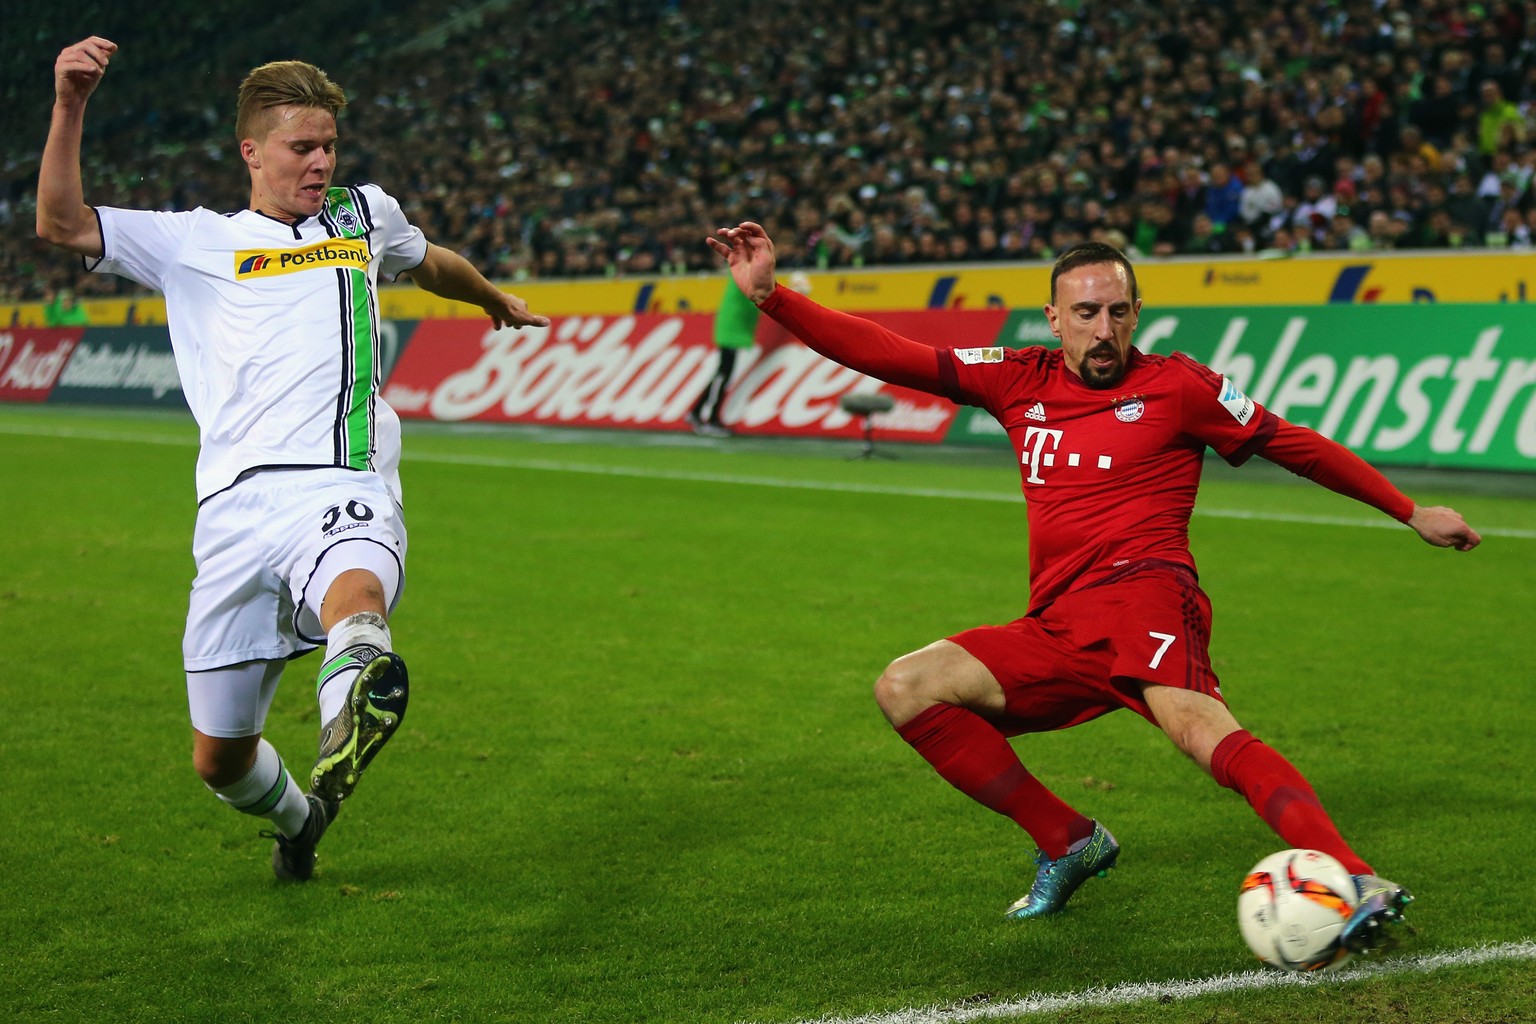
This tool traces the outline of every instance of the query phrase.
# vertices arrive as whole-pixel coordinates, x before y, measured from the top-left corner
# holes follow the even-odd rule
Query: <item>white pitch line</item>
[[[1135,983],[1093,988],[1074,993],[1034,996],[997,1003],[963,1003],[944,1007],[934,1006],[850,1017],[822,1017],[799,1024],[965,1024],[972,1021],[1009,1019],[1062,1011],[1122,1007],[1151,1002],[1181,1001],[1210,995],[1288,987],[1312,988],[1338,986],[1370,978],[1431,972],[1439,969],[1510,960],[1536,960],[1536,941],[1527,940],[1420,956],[1400,956],[1374,962],[1362,962],[1338,972],[1319,974],[1300,974],[1261,970],[1164,983]]]
[[[1020,492],[985,492],[836,481],[821,481],[680,470],[668,470],[540,460],[510,459],[487,456],[432,454],[406,454],[403,460],[528,470],[766,487],[909,497],[928,497],[958,500],[1023,504],[1024,498]],[[1252,510],[1207,508],[1196,506],[1195,515],[1216,518],[1379,529],[1403,529],[1402,524],[1382,517],[1363,518],[1308,515]],[[1536,530],[1494,527],[1478,527],[1483,536],[1536,540]]]
[[[545,472],[555,472],[788,489],[1021,504],[1024,498],[1018,491],[1001,492],[913,487],[841,481],[825,481],[693,471],[618,466],[549,460],[405,451],[402,461]],[[1294,514],[1257,510],[1211,508],[1196,506],[1195,515],[1204,517],[1369,529],[1402,529],[1401,524],[1382,517],[1369,518]],[[14,424],[0,426],[0,433],[173,446],[196,447],[196,439],[179,435],[126,435],[113,432],[71,428],[38,428]],[[1536,529],[1478,527],[1483,536],[1536,541]]]

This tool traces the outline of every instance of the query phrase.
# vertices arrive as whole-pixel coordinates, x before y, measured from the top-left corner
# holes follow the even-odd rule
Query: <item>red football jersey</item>
[[[1210,446],[1235,466],[1242,463],[1272,437],[1280,422],[1212,370],[1181,354],[1162,356],[1130,352],[1125,376],[1113,390],[1095,390],[1066,368],[1061,350],[1033,347],[1015,350],[1001,348],[953,349],[940,353],[940,372],[955,399],[988,410],[1005,427],[1019,460],[1030,529],[1031,612],[1067,592],[1087,586],[1139,560],[1160,559],[1195,567],[1188,540],[1188,524],[1196,498],[1205,448]]]
[[[1019,461],[1030,526],[1031,611],[1141,559],[1161,559],[1195,567],[1188,543],[1188,522],[1195,502],[1204,450],[1210,446],[1235,466],[1257,453],[1298,474],[1408,522],[1415,504],[1353,452],[1311,430],[1286,423],[1250,400],[1222,376],[1182,354],[1163,356],[1130,352],[1125,377],[1111,390],[1093,390],[1066,367],[1059,349],[936,348],[910,340],[863,318],[827,309],[781,286],[760,307],[816,351],[873,377],[987,409],[1006,428]]]

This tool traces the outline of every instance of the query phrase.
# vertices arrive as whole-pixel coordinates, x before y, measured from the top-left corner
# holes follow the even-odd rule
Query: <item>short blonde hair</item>
[[[301,61],[277,61],[262,65],[252,70],[241,83],[238,95],[236,130],[238,140],[264,138],[272,127],[272,120],[267,114],[274,109],[286,106],[310,107],[329,111],[334,117],[347,105],[345,92],[319,68]]]

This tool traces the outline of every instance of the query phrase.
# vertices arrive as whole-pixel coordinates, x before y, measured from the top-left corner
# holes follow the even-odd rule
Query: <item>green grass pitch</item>
[[[1029,767],[1122,841],[1121,867],[1082,890],[1065,916],[1014,926],[999,916],[1032,877],[1026,837],[948,788],[882,721],[869,688],[889,659],[968,625],[1009,620],[1026,605],[1025,515],[1009,455],[892,449],[897,461],[848,461],[854,443],[695,443],[692,438],[408,428],[403,469],[411,540],[408,587],[393,630],[416,683],[409,717],[324,842],[314,883],[276,884],[258,822],[221,808],[191,772],[179,643],[190,565],[195,431],[182,417],[0,407],[0,763],[6,826],[0,833],[0,1003],[10,1020],[148,1022],[794,1022],[993,1003],[1258,970],[1239,939],[1233,909],[1241,873],[1280,844],[1234,793],[1220,789],[1133,714],[1017,741]],[[1216,612],[1214,656],[1238,719],[1296,761],[1362,854],[1419,894],[1401,957],[1427,956],[1536,938],[1534,877],[1536,486],[1532,479],[1395,474],[1420,501],[1453,504],[1490,535],[1471,555],[1433,550],[1368,509],[1258,465],[1209,468],[1193,541]],[[1087,1003],[1028,1020],[1191,1022],[1508,1022],[1536,1019],[1536,970],[1519,959],[1108,1008]],[[267,733],[300,775],[314,754],[313,657],[289,668]]]

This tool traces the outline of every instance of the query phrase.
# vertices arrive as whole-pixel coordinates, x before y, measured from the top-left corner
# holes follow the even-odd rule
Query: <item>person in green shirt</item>
[[[716,371],[686,417],[689,426],[695,434],[705,437],[723,438],[732,436],[732,431],[722,423],[721,416],[726,394],[739,352],[753,346],[760,313],[757,307],[744,295],[731,278],[727,276],[726,284],[714,322],[714,341],[720,353]]]
[[[1479,149],[1482,155],[1490,158],[1500,150],[1523,142],[1525,138],[1525,122],[1519,107],[1505,98],[1498,83],[1491,79],[1483,81],[1480,88],[1481,106],[1478,122]]]
[[[75,294],[70,288],[50,290],[46,297],[43,311],[45,325],[50,327],[65,326],[84,326],[89,324],[89,316],[85,308],[78,304]]]

